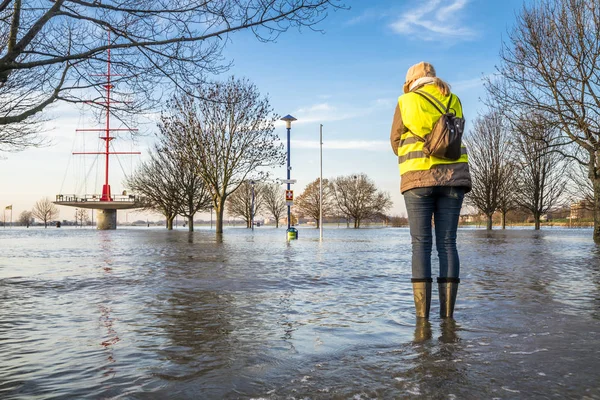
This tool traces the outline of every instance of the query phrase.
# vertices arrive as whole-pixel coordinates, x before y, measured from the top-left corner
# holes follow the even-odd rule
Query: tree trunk
[[[167,229],[169,230],[173,230],[173,222],[175,218],[174,216],[170,216],[172,217],[167,217]]]
[[[594,212],[593,210],[594,218],[594,224],[593,239],[596,244],[600,244],[600,177],[593,179],[594,199]]]
[[[222,234],[223,232],[223,221],[224,209],[223,204],[218,204],[215,208],[216,218],[216,222],[215,227],[217,235],[218,234]],[[224,204],[224,201],[219,202]]]
[[[354,228],[357,229],[360,227],[360,219],[355,218],[354,221]]]
[[[538,213],[534,213],[534,230],[540,230],[540,218],[542,216]]]
[[[504,211],[502,211],[501,216],[501,227],[504,231],[506,228],[506,212]]]
[[[189,232],[193,232],[194,231],[193,216],[188,216],[188,228]]]
[[[492,214],[488,215],[486,215],[486,230],[492,230]]]

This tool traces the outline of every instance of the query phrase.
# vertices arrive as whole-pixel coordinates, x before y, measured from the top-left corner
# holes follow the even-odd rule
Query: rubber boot
[[[419,318],[429,318],[431,300],[432,286],[432,278],[423,278],[421,279],[411,279],[412,282],[414,299],[416,312],[416,316]]]
[[[460,280],[459,278],[437,278],[439,294],[440,304],[440,318],[453,318],[453,314],[456,300],[458,287]]]

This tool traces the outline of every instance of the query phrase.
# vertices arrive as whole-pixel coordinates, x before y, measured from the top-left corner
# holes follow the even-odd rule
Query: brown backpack
[[[439,100],[429,93],[417,90],[413,93],[417,93],[431,103],[442,115],[435,124],[431,132],[425,138],[415,135],[420,141],[424,142],[423,149],[423,153],[429,157],[433,156],[439,158],[447,160],[455,161],[459,159],[461,155],[461,146],[462,136],[464,131],[465,119],[457,117],[454,110],[449,109],[453,96],[452,93],[446,107]]]

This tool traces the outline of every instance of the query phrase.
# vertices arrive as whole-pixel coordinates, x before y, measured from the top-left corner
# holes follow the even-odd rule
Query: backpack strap
[[[453,96],[451,93],[447,106],[444,107],[443,103],[441,102],[436,98],[432,95],[426,92],[423,92],[419,90],[415,90],[414,93],[416,93],[427,100],[430,103],[442,114],[444,114],[448,113]],[[443,111],[445,108],[445,112]]]

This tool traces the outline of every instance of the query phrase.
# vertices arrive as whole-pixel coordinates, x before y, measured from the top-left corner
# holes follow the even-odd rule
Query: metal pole
[[[254,204],[255,198],[254,185],[254,181],[251,181],[252,188],[252,192],[251,211],[251,227],[253,231],[254,229]]]
[[[324,239],[323,238],[323,176],[322,172],[323,170],[322,147],[323,144],[322,139],[322,132],[323,124],[320,124],[320,185],[319,190],[320,194],[319,201],[319,218],[320,236],[320,240]]]
[[[287,179],[288,181],[287,186],[287,190],[291,190],[290,183],[290,174],[291,170],[290,163],[290,136],[291,124],[288,123],[287,132]],[[287,212],[288,230],[290,229],[291,219],[291,208],[288,202],[287,208]]]

